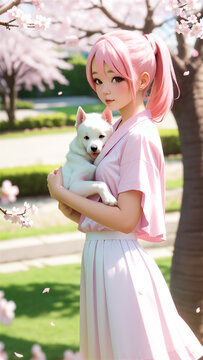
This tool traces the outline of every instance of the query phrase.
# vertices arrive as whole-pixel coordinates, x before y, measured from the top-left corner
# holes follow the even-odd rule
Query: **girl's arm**
[[[59,202],[58,207],[59,209],[64,215],[65,216],[71,220],[77,223],[79,223],[80,218],[81,214],[74,210],[72,208],[65,204],[61,202]]]
[[[94,221],[99,223],[114,230],[126,233],[130,233],[134,229],[138,222],[142,211],[141,205],[141,201],[142,193],[138,191],[129,191],[119,194],[118,201],[118,205],[114,207],[109,206],[102,203],[95,202],[89,199],[85,198],[70,191],[66,189],[62,186],[62,178],[61,169],[56,173],[52,173],[48,175],[48,187],[50,192],[50,196],[74,209],[77,212],[83,214]]]

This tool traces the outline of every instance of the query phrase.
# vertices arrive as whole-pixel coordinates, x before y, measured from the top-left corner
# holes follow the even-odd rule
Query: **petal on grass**
[[[45,293],[49,293],[50,292],[50,288],[45,288],[42,293],[44,294]]]
[[[53,328],[55,325],[52,321],[50,324]]]
[[[14,355],[19,358],[22,358],[24,356],[22,354],[15,352],[14,351]]]

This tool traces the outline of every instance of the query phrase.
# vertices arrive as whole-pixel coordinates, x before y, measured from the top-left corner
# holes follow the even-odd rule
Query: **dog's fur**
[[[86,114],[83,109],[79,106],[77,113],[76,123],[77,135],[70,144],[69,151],[66,156],[67,161],[62,168],[63,182],[64,187],[76,193],[85,197],[98,193],[105,204],[112,205],[116,205],[117,201],[110,191],[108,187],[104,182],[98,181],[93,181],[94,175],[96,168],[94,161],[101,151],[106,142],[111,135],[113,130],[112,125],[112,116],[111,112],[107,107],[101,115],[96,113]]]

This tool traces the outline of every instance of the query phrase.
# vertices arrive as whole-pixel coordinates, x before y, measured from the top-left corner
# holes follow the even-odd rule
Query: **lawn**
[[[14,300],[17,306],[16,317],[12,324],[9,326],[0,325],[0,341],[4,341],[5,349],[9,355],[9,360],[16,359],[13,353],[16,352],[23,354],[26,360],[31,358],[30,350],[33,344],[39,343],[47,356],[47,360],[55,360],[62,359],[64,351],[68,348],[77,351],[79,347],[79,297],[80,265],[73,265],[50,267],[46,267],[42,269],[32,268],[26,272],[20,272],[3,275],[0,274],[0,280],[1,288],[5,293],[6,300]],[[156,260],[168,284],[170,280],[170,276],[171,258],[161,258]],[[50,287],[49,293],[42,294],[44,287]],[[49,324],[52,322],[56,325],[53,327]]]

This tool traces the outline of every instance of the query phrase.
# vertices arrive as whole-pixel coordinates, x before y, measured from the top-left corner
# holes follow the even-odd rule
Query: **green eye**
[[[89,140],[89,137],[88,136],[84,136],[85,141],[86,140]]]

